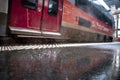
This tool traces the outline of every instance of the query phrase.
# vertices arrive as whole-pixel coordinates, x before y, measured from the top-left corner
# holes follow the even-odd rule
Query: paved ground
[[[0,80],[45,80],[115,80],[117,79],[119,74],[120,58],[120,43],[116,42],[118,43],[103,43],[101,44],[97,43],[91,44],[93,43],[87,44],[63,44],[56,46],[58,47],[52,46],[54,47],[49,46],[47,47],[44,45],[43,47],[39,48],[35,45],[29,46],[31,48],[29,48],[22,46],[22,48],[17,48],[15,49],[16,46],[11,46],[14,47],[13,49],[9,51],[5,50],[1,51],[0,58]],[[4,49],[8,49],[10,48],[6,48]],[[37,48],[32,48],[35,47]]]

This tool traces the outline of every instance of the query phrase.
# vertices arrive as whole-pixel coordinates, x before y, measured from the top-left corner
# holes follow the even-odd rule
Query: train
[[[115,41],[120,41],[120,33],[119,29],[117,29],[115,35]]]
[[[89,0],[0,0],[0,35],[1,39],[8,37],[12,38],[14,37],[18,38],[22,38],[24,39],[29,37],[30,38],[40,38],[37,40],[42,39],[52,39],[67,40],[73,42],[101,42],[112,41],[113,37],[112,37],[115,30],[114,29],[114,20],[111,14],[101,5],[95,1]]]

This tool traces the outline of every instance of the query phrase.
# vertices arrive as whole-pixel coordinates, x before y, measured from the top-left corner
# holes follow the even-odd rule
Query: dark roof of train
[[[113,20],[113,18],[112,14],[107,11],[102,5],[98,5],[94,3],[92,4],[105,15],[107,16],[105,17],[107,17],[111,20]]]

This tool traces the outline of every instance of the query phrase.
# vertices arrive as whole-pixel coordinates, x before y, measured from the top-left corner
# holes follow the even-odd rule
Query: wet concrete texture
[[[117,43],[113,44],[95,45],[90,46],[78,47],[77,46],[71,47],[56,48],[42,49],[17,50],[9,51],[5,51],[1,52],[0,57],[1,57],[0,60],[1,63],[0,68],[0,80],[116,80],[118,76],[119,72],[119,68],[120,62],[119,58],[120,54],[120,43]]]

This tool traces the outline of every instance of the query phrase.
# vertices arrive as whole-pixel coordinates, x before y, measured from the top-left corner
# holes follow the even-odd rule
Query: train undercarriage
[[[13,45],[17,44],[21,45],[28,44],[47,44],[62,43],[87,43],[91,42],[89,43],[96,42],[112,42],[112,37],[99,34],[98,32],[97,34],[95,33],[87,32],[85,31],[68,28],[63,27],[62,26],[61,31],[62,34],[58,36],[53,36],[51,37],[50,35],[44,36],[39,36],[31,35],[33,36],[29,35],[22,35],[16,34],[18,35],[13,35],[9,34],[8,36],[2,37],[0,39],[0,43],[1,47],[3,45],[11,45],[9,44]]]

